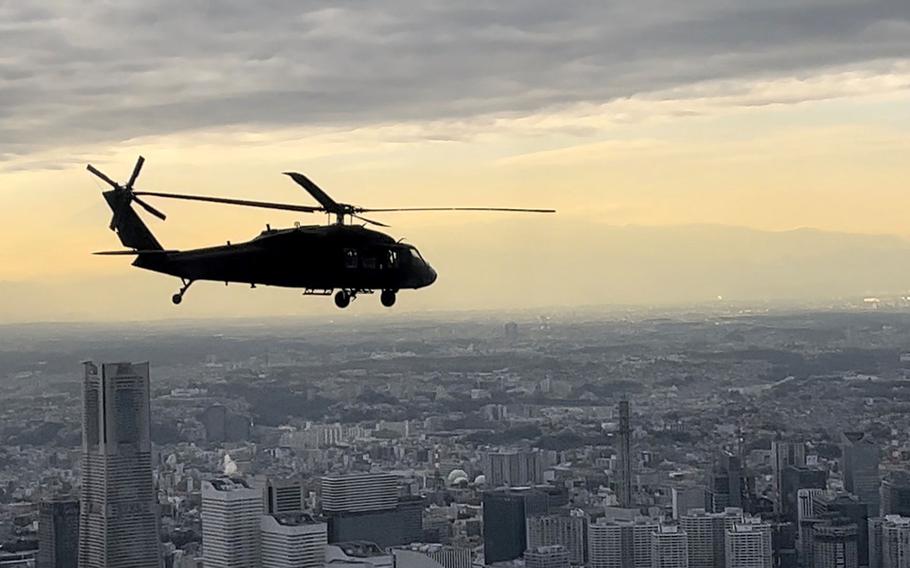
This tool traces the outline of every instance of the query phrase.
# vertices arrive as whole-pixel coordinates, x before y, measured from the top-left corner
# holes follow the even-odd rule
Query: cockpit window
[[[409,250],[411,254],[412,257],[419,260],[423,260],[417,249],[413,248],[410,248]]]

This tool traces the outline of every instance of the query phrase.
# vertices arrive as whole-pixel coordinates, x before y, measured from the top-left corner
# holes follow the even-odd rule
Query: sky
[[[341,316],[330,302],[288,291],[196,284],[178,309],[168,301],[178,284],[174,279],[133,269],[127,259],[92,257],[90,251],[118,248],[98,181],[83,169],[90,162],[120,181],[126,179],[138,154],[148,159],[137,187],[309,204],[312,200],[279,172],[303,171],[340,201],[375,207],[450,206],[553,207],[559,212],[550,218],[488,214],[386,214],[390,234],[417,245],[441,275],[432,289],[401,295],[396,311],[690,302],[719,298],[766,300],[905,291],[910,278],[902,263],[907,256],[910,165],[910,5],[904,0],[692,0],[467,2],[435,0],[220,2],[159,1],[0,2],[0,322],[67,319],[128,320],[184,317],[298,315]],[[252,237],[265,227],[325,221],[321,217],[156,200],[169,219],[147,221],[166,248],[187,248]],[[349,309],[356,313],[379,313],[378,298],[361,298]]]

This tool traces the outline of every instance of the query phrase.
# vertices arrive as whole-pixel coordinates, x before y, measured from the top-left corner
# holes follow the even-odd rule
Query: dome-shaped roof
[[[448,474],[447,479],[447,484],[453,485],[463,480],[467,482],[468,478],[466,472],[460,469],[454,469]]]
[[[481,474],[482,475],[479,475],[475,478],[474,483],[476,485],[485,485],[486,483],[486,479],[485,475]]]

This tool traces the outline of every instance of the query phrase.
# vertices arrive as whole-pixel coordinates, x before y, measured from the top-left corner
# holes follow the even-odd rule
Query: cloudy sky
[[[279,171],[304,171],[339,199],[369,206],[468,205],[556,207],[557,218],[492,218],[489,214],[388,216],[392,233],[416,243],[442,274],[434,289],[408,296],[403,309],[472,308],[681,301],[740,294],[745,298],[826,293],[816,271],[801,288],[712,286],[712,282],[755,278],[736,261],[754,264],[748,243],[742,249],[696,236],[666,238],[652,264],[631,261],[657,242],[635,228],[673,232],[685,226],[721,225],[751,229],[756,238],[780,244],[766,266],[786,266],[787,255],[804,254],[836,265],[845,261],[830,251],[793,251],[788,231],[807,227],[829,232],[908,236],[910,152],[910,4],[905,0],[697,0],[462,2],[453,1],[219,2],[27,2],[0,0],[0,286],[12,291],[0,302],[0,319],[129,318],[232,314],[329,313],[323,302],[283,291],[196,287],[176,313],[167,301],[175,283],[163,276],[138,273],[124,259],[92,258],[87,252],[118,247],[96,181],[83,170],[89,160],[116,178],[126,178],[139,152],[149,160],[138,185],[148,188],[310,203]],[[294,215],[167,202],[168,222],[149,221],[165,247],[182,248],[253,236],[265,223],[292,224]],[[642,283],[666,277],[656,266],[679,259],[718,258],[703,281],[693,280],[689,288],[592,286],[592,263]],[[856,282],[840,294],[903,286],[904,273]],[[904,246],[882,236],[881,247]],[[104,301],[123,296],[115,310]]]

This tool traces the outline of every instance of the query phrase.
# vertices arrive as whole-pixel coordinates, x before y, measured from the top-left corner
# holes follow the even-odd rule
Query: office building
[[[857,549],[857,526],[844,519],[834,519],[817,524],[813,528],[813,568],[859,568]]]
[[[527,528],[527,517],[548,512],[546,495],[533,489],[525,488],[512,488],[483,492],[483,532],[485,563],[490,563],[518,559],[527,548],[526,526]]]
[[[321,478],[320,488],[321,492],[321,510],[325,513],[381,511],[396,509],[398,501],[398,490],[397,479],[393,474],[383,473],[362,473],[337,476],[326,476]]]
[[[80,506],[78,501],[74,499],[56,499],[40,502],[39,507],[37,568],[77,568]]]
[[[713,510],[713,505],[709,497],[708,492],[704,486],[697,485],[674,487],[671,490],[672,508],[672,515],[673,519],[678,520],[680,516],[687,514],[693,509]]]
[[[526,568],[569,568],[569,554],[565,547],[558,545],[550,545],[527,550],[524,555],[525,564]]]
[[[325,548],[327,544],[327,524],[305,513],[284,513],[286,514],[262,515],[260,524],[261,536],[262,568],[322,568],[325,563]]]
[[[785,468],[781,476],[781,505],[780,514],[787,522],[798,523],[798,493],[800,489],[827,489],[827,470],[794,466],[790,465]]]
[[[202,482],[202,509],[201,513],[204,562],[206,568],[260,568],[261,550],[261,524],[264,510],[262,492],[251,487],[244,479],[223,477]]]
[[[99,367],[87,361],[84,365],[83,397],[82,482],[78,555],[80,568],[159,568],[161,564],[158,533],[158,509],[152,474],[150,426],[149,363],[105,363]]]
[[[686,533],[677,526],[673,525],[666,525],[661,527],[651,535],[651,548],[652,568],[689,568],[688,542]]]
[[[771,453],[772,479],[772,488],[774,495],[775,512],[782,513],[784,509],[784,490],[782,486],[783,476],[786,469],[791,466],[802,468],[806,467],[805,443],[778,440],[772,440]]]
[[[869,555],[868,540],[868,514],[869,506],[854,495],[846,493],[821,492],[813,495],[813,513],[815,517],[820,519],[837,518],[843,519],[857,526],[856,548],[860,566],[865,566]]]
[[[356,511],[325,512],[328,525],[328,539],[330,543],[361,541],[372,542],[383,548],[405,545],[423,540],[423,514],[426,500],[418,496],[410,496],[397,499],[392,509]]]
[[[771,526],[756,519],[749,519],[742,522],[737,522],[733,524],[732,528],[727,530],[725,542],[725,564],[722,565],[728,568],[773,568],[772,533]]]
[[[903,471],[892,471],[882,480],[880,491],[880,505],[881,507],[880,516],[895,515],[906,517],[910,517],[910,473]]]
[[[608,520],[602,518],[588,525],[588,559],[590,568],[650,568],[652,563],[652,534],[660,529],[658,522],[650,519],[640,518],[633,521],[625,520]]]
[[[869,568],[910,568],[910,518],[893,515],[870,519],[869,524]]]
[[[380,548],[374,543],[361,541],[348,542],[329,544],[325,547],[325,565],[334,568],[393,568],[395,564],[394,556]]]
[[[401,562],[402,551],[407,551],[423,555],[434,561],[443,568],[472,568],[473,562],[473,554],[470,548],[452,546],[435,543],[415,543],[402,547],[398,547],[393,550],[393,554],[397,560],[396,564],[400,567],[416,563]],[[421,562],[419,565],[423,566],[426,564]]]
[[[881,482],[879,468],[881,453],[880,448],[864,432],[844,432],[842,436],[842,450],[841,467],[844,479],[844,488],[869,506],[868,516],[874,516],[880,515],[880,486]]]
[[[494,488],[506,486],[520,487],[539,484],[543,483],[543,460],[540,452],[535,450],[511,450],[505,451],[486,452],[482,456],[482,466],[485,479],[487,485]]]
[[[278,515],[288,513],[299,513],[304,511],[304,492],[302,480],[298,479],[286,479],[268,478],[265,485],[266,513],[272,515]]]
[[[813,552],[812,535],[812,528],[821,520],[816,516],[815,505],[815,497],[824,493],[822,489],[815,488],[813,489],[799,489],[797,493],[797,509],[798,549],[798,557],[804,566],[812,566],[812,556]]]
[[[735,508],[728,508],[724,513],[708,513],[703,510],[692,510],[689,514],[681,516],[679,520],[679,527],[686,533],[688,541],[688,564],[690,568],[711,568],[724,565],[725,551],[725,536],[727,532],[733,529],[734,523],[743,523],[743,513],[741,509]]]
[[[629,401],[623,399],[619,404],[619,435],[618,440],[619,444],[618,459],[617,484],[616,494],[620,507],[627,508],[633,505],[632,471],[631,440],[631,425]]]
[[[570,565],[585,565],[586,548],[585,543],[588,520],[583,511],[577,510],[567,514],[534,515],[527,518],[526,527],[527,549],[534,549],[545,546],[561,545],[568,551]]]

